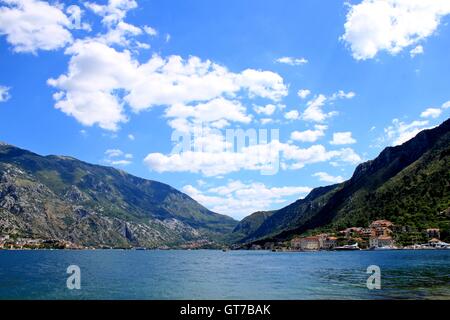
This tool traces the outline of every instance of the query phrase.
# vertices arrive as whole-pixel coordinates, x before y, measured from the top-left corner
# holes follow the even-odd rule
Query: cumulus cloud
[[[311,91],[307,89],[303,89],[299,90],[297,94],[298,94],[298,96],[302,99],[304,99],[311,94]]]
[[[285,57],[281,57],[276,60],[276,62],[293,66],[303,65],[308,63],[308,60],[302,57],[303,58]]]
[[[397,119],[392,120],[392,125],[384,129],[386,136],[388,141],[392,143],[394,146],[402,144],[416,136],[420,131],[424,130],[429,128],[429,120],[420,121],[416,120],[410,123],[406,123]]]
[[[5,102],[10,99],[10,94],[9,92],[10,88],[5,86],[0,85],[0,102]]]
[[[290,111],[285,113],[285,116],[284,114],[285,119],[290,120],[295,120],[299,119],[300,115],[300,113],[296,110],[292,110]]]
[[[258,114],[263,114],[269,116],[273,114],[276,110],[278,108],[274,105],[272,104],[268,104],[264,106],[257,106],[255,105],[253,109]]]
[[[71,33],[69,30],[73,27],[70,18],[63,11],[62,6],[58,5],[52,5],[45,1],[33,0],[0,0],[0,35],[6,35],[7,42],[11,44],[15,52],[24,52],[35,53],[39,50],[54,50],[64,47],[73,41]],[[77,6],[71,6],[71,12],[74,13],[73,9]],[[80,14],[78,10],[76,14]]]
[[[364,60],[373,58],[381,51],[386,51],[391,54],[397,54],[405,48],[414,45],[433,34],[437,30],[442,18],[446,15],[450,14],[450,2],[447,0],[435,0],[431,1],[415,0],[365,0],[360,3],[351,5],[346,18],[345,32],[342,38],[349,46],[355,59],[360,60]]]
[[[60,76],[56,79],[49,79],[48,84],[60,90],[54,96],[56,102],[55,107],[68,115],[72,116],[82,124],[88,126],[98,124],[101,128],[114,131],[118,129],[118,123],[127,121],[124,111],[123,102],[118,91],[128,86],[135,78],[137,66],[128,51],[120,52],[100,42],[79,40],[66,50],[66,54],[71,55],[68,73]]]
[[[231,180],[225,185],[201,190],[191,185],[184,186],[182,190],[194,199],[211,210],[220,213],[229,215],[236,219],[241,219],[254,212],[279,208],[298,198],[303,197],[312,190],[309,187],[301,186],[269,187],[262,183],[258,182],[253,182],[245,183],[238,180]]]
[[[338,114],[336,111],[326,112],[323,111],[323,107],[328,103],[332,104],[331,103],[336,100],[343,99],[352,99],[357,95],[353,92],[345,92],[341,90],[337,92],[328,97],[323,94],[319,94],[312,99],[307,102],[306,108],[302,115],[302,119],[308,121],[318,122],[322,122],[329,118],[330,118]]]
[[[328,126],[324,125],[314,125],[314,130],[296,131],[292,132],[291,135],[291,139],[295,141],[310,142],[314,142],[325,135],[325,131],[327,130]]]
[[[447,101],[447,102],[443,104],[441,108],[444,110],[450,108],[450,101]]]
[[[450,101],[448,101],[444,103],[439,107],[432,107],[428,108],[425,110],[420,114],[421,118],[430,118],[435,119],[440,117],[444,111],[450,107]]]
[[[380,145],[386,142],[392,145],[399,145],[413,138],[420,132],[424,130],[432,128],[434,126],[430,123],[431,119],[436,119],[440,117],[450,106],[450,101],[447,101],[439,107],[430,107],[424,110],[419,116],[424,120],[414,120],[409,123],[398,119],[393,119],[391,125],[384,129],[384,136],[377,139],[377,144]]]
[[[302,118],[307,121],[322,122],[326,119],[331,117],[337,114],[336,112],[331,112],[325,113],[322,108],[324,107],[325,103],[327,100],[326,96],[325,96],[321,94],[311,100],[307,102],[307,107],[303,113]]]
[[[362,159],[350,148],[328,151],[323,145],[314,145],[308,148],[301,148],[295,145],[274,140],[266,144],[249,145],[244,147],[237,151],[229,150],[223,140],[217,139],[212,143],[208,144],[208,148],[199,150],[190,150],[166,155],[159,153],[150,153],[143,161],[150,169],[160,173],[167,172],[183,172],[200,173],[206,176],[216,176],[244,170],[276,173],[279,167],[286,170],[293,170],[302,168],[308,164],[324,162],[332,160],[343,163],[350,164],[358,164]],[[207,140],[211,140],[210,136]]]
[[[272,72],[247,69],[241,73],[230,72],[225,67],[194,57],[185,60],[178,56],[171,56],[165,59],[156,54],[143,65],[134,59],[128,50],[119,51],[95,39],[77,40],[65,53],[71,56],[68,72],[55,79],[50,79],[47,83],[60,90],[54,95],[56,103],[55,107],[74,117],[83,124],[90,126],[96,124],[106,130],[118,130],[120,122],[126,122],[125,105],[130,106],[134,112],[138,112],[159,105],[167,106],[195,113],[195,109],[205,108],[213,103],[222,102],[222,107],[237,106],[236,102],[226,104],[225,97],[233,97],[240,92],[246,92],[251,97],[259,97],[278,100],[287,94],[287,88],[279,75]],[[189,107],[188,103],[202,102],[197,108]],[[222,114],[228,110],[221,110]]]
[[[133,0],[109,0],[107,4],[101,5],[97,3],[91,2],[86,2],[84,5],[95,13],[101,16],[103,24],[108,25],[106,26],[111,26],[121,21],[123,21],[126,15],[129,10],[137,8],[137,2]]]
[[[441,114],[443,110],[440,108],[427,108],[426,110],[421,113],[421,117],[424,118],[438,118]]]
[[[353,144],[357,142],[352,136],[352,132],[337,132],[333,134],[333,138],[331,142],[330,140],[330,144],[335,145],[340,145]]]
[[[413,59],[416,55],[422,54],[424,53],[424,49],[422,45],[419,45],[417,46],[411,50],[410,51],[410,55]]]
[[[320,181],[334,184],[342,182],[346,180],[341,176],[333,176],[325,172],[318,172],[312,175],[315,177],[318,177]]]
[[[168,122],[172,127],[180,131],[186,131],[195,126],[203,124],[218,128],[222,128],[226,126],[231,122],[249,123],[252,118],[246,114],[246,108],[242,105],[240,101],[234,100],[229,100],[221,97],[202,103],[190,106],[182,104],[174,104],[167,108],[165,114],[169,118],[175,118],[175,120]]]
[[[135,41],[135,37],[140,35],[143,33],[142,29],[138,27],[123,21],[120,21],[106,32],[105,34],[101,34],[96,37],[97,41],[104,43],[108,45],[119,45],[125,47],[138,46],[136,47],[143,49],[147,49],[151,47],[146,43],[142,43],[138,41]]]
[[[146,33],[151,36],[156,36],[158,35],[158,31],[155,29],[149,26],[144,26],[143,28]]]

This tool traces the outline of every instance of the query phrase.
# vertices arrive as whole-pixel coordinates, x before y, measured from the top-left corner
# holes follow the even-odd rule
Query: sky
[[[450,0],[375,0],[341,1],[293,0],[135,0],[81,1],[0,0],[0,140],[40,154],[70,155],[86,162],[115,167],[140,177],[166,183],[186,193],[211,210],[240,219],[256,211],[277,209],[306,196],[312,188],[341,182],[349,178],[358,164],[376,157],[385,147],[399,145],[422,130],[439,125],[450,115],[450,25]]]

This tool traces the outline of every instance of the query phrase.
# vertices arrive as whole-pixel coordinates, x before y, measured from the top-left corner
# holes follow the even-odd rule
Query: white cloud
[[[0,102],[5,102],[10,99],[10,94],[9,92],[10,88],[5,86],[0,85]]]
[[[302,115],[302,119],[307,120],[305,121],[321,122],[338,114],[338,112],[334,111],[325,113],[322,108],[328,103],[332,104],[331,103],[336,100],[341,99],[352,99],[357,95],[353,92],[345,92],[342,90],[338,90],[340,91],[334,93],[328,97],[323,94],[319,94],[312,99],[307,102],[307,106],[305,110]]]
[[[349,148],[344,148],[334,152],[338,153],[337,154],[337,159],[336,163],[341,162],[341,164],[353,164],[355,165],[363,161],[363,160],[353,149]]]
[[[295,131],[291,133],[291,139],[295,141],[310,142],[314,142],[325,135],[325,131],[328,127],[325,125],[315,125],[314,130],[299,131]]]
[[[407,141],[413,138],[420,132],[424,130],[429,129],[434,126],[430,124],[430,120],[415,120],[409,123],[407,123],[398,119],[392,119],[392,125],[384,129],[385,135],[377,139],[377,145],[380,145],[386,142],[395,146],[402,144]],[[439,107],[431,107],[424,110],[420,115],[421,118],[428,118],[435,119],[439,118],[446,109],[450,107],[450,101],[447,101]]]
[[[123,151],[122,151],[119,149],[109,149],[105,151],[105,155],[111,158],[114,157],[119,157],[123,155],[124,155]]]
[[[62,7],[58,5],[52,5],[45,1],[31,0],[2,0],[0,3],[4,5],[0,7],[0,35],[6,35],[7,42],[11,44],[15,52],[26,52],[35,53],[39,50],[53,50],[61,48],[72,42],[72,36],[69,29],[73,26],[68,16],[62,11]]]
[[[224,101],[224,96],[232,97],[241,92],[247,92],[250,97],[259,97],[278,100],[287,94],[287,88],[279,75],[272,72],[247,69],[241,73],[231,73],[226,68],[208,61],[202,61],[197,57],[190,57],[187,61],[176,55],[165,59],[156,55],[143,64],[134,59],[128,50],[119,51],[96,39],[78,40],[66,50],[66,54],[71,55],[68,73],[47,82],[61,91],[55,93],[56,107],[85,125],[90,126],[97,124],[102,128],[109,130],[118,130],[120,122],[127,122],[124,106],[128,105],[136,112],[158,105],[170,106],[175,105],[180,106],[192,102],[201,102]],[[194,110],[186,106],[186,110]]]
[[[249,69],[247,69],[237,76],[236,81],[239,86],[243,88],[247,89],[251,96],[256,96],[273,100],[274,101],[279,101],[288,94],[288,90],[286,86],[283,82],[283,78],[276,73],[269,71],[264,71]]]
[[[351,91],[349,92],[344,92],[343,90],[339,90],[339,91],[333,94],[329,99],[329,100],[334,101],[332,100],[343,99],[351,99],[355,97],[356,95],[355,93]]]
[[[414,48],[415,49],[410,50],[410,55],[412,58],[419,54],[423,54],[424,53],[424,49],[422,45],[419,45]]]
[[[254,212],[279,208],[289,203],[292,197],[296,199],[303,197],[312,190],[311,188],[302,186],[269,187],[262,183],[256,182],[244,183],[238,180],[231,180],[225,185],[217,187],[201,190],[190,185],[183,186],[182,190],[194,199],[211,210],[220,213],[229,215],[237,219],[241,219]]]
[[[131,159],[133,159],[133,155],[129,153],[124,153],[122,150],[118,149],[109,149],[105,151],[105,155],[106,157],[107,158],[103,159],[103,162],[109,165],[116,166],[124,166],[128,165],[132,163]]]
[[[293,111],[286,112],[284,116],[287,120],[295,120],[299,119],[300,115],[300,113],[296,110],[291,110]]]
[[[103,17],[102,21],[106,26],[111,26],[121,21],[123,21],[126,15],[129,10],[137,8],[137,2],[133,0],[109,0],[106,5],[101,5],[96,3],[90,2],[85,2],[84,5],[95,13]]]
[[[441,108],[444,110],[450,108],[450,101],[447,101],[447,102],[443,104]]]
[[[416,44],[434,33],[438,27],[443,16],[450,14],[450,1],[446,0],[434,0],[430,1],[418,0],[365,0],[358,4],[350,5],[350,10],[347,15],[347,19],[345,25],[345,33],[341,38],[348,43],[355,59],[362,60],[374,58],[379,51],[386,51],[392,54],[397,54],[405,48],[410,46]]]
[[[155,29],[149,26],[144,26],[143,28],[146,33],[151,36],[156,36],[158,35],[158,31]]]
[[[192,106],[181,104],[174,104],[166,109],[165,117],[174,118],[177,120],[169,122],[172,127],[180,131],[186,131],[186,126],[189,128],[195,125],[205,124],[210,123],[213,127],[220,128],[227,126],[230,121],[234,122],[247,123],[251,122],[251,117],[246,114],[246,108],[239,101],[233,100],[228,100],[224,98],[217,98],[204,103],[200,103],[196,105]],[[184,121],[182,120],[190,120],[190,122]]]
[[[283,57],[276,60],[277,63],[287,64],[293,66],[303,65],[308,63],[308,60],[302,57],[302,58],[287,57]]]
[[[251,98],[259,97],[277,101],[289,94],[281,76],[273,72],[248,69],[240,73],[230,72],[224,67],[208,60],[204,61],[197,57],[192,56],[185,60],[178,56],[163,58],[155,54],[146,62],[140,63],[127,48],[137,49],[150,48],[148,44],[137,42],[134,38],[144,32],[155,36],[157,31],[147,25],[142,28],[126,23],[124,19],[128,11],[137,7],[137,3],[132,0],[109,0],[106,5],[89,2],[84,5],[103,18],[102,22],[107,28],[107,32],[91,38],[79,39],[64,52],[71,56],[68,71],[57,78],[48,80],[48,84],[58,89],[54,96],[56,108],[73,117],[86,126],[98,125],[104,129],[114,131],[119,129],[120,123],[128,121],[127,112],[129,106],[135,113],[157,106],[167,106],[166,116],[172,119],[168,122],[173,128],[187,130],[191,126],[200,122],[211,122],[211,127],[220,128],[229,125],[229,121],[248,123],[252,118],[246,114],[246,109],[239,101],[245,93]],[[261,111],[267,115],[271,112],[272,106],[268,105]],[[120,50],[111,45],[123,46],[127,49]]]
[[[193,151],[185,151],[166,155],[159,153],[150,153],[143,161],[150,169],[160,173],[165,172],[185,172],[200,173],[206,176],[215,176],[222,175],[242,170],[275,172],[280,164],[282,169],[291,170],[299,169],[309,164],[329,161],[333,159],[337,162],[356,164],[362,160],[351,148],[346,148],[338,150],[328,151],[321,145],[314,145],[308,148],[300,148],[292,144],[284,143],[275,140],[266,144],[252,145],[244,147],[239,151],[234,152],[227,149],[227,145],[222,141],[216,137],[207,136],[207,148]]]
[[[270,118],[261,118],[260,120],[261,124],[265,125],[270,123],[274,122],[274,120]]]
[[[119,22],[110,28],[105,34],[99,34],[95,40],[104,43],[108,45],[118,45],[126,47],[130,47],[132,44],[132,42],[129,40],[132,39],[136,36],[141,35],[143,31],[140,28],[130,24],[123,21],[119,21]],[[136,41],[133,44],[141,48],[146,49],[150,48],[150,45]]]
[[[128,134],[128,136],[127,136],[129,140],[134,141],[135,140],[135,136],[132,134]]]
[[[126,122],[127,118],[124,113],[123,103],[116,92],[120,89],[126,87],[134,80],[136,73],[136,65],[128,51],[120,52],[100,42],[86,40],[86,41],[79,40],[66,50],[66,54],[72,55],[70,60],[68,73],[60,76],[56,79],[49,79],[48,84],[61,90],[54,95],[56,102],[55,107],[68,115],[72,116],[84,125],[89,126],[98,124],[102,129],[117,131],[119,122]]]
[[[419,121],[417,120],[410,123],[406,123],[401,121],[397,119],[392,120],[392,125],[384,129],[388,141],[394,145],[400,145],[416,136],[419,132],[428,128],[429,128],[429,120]]]
[[[113,166],[126,166],[132,163],[130,160],[121,159],[117,160],[112,160],[107,159],[105,162]]]
[[[328,113],[324,113],[322,109],[323,105],[324,106],[327,99],[324,95],[320,94],[312,100],[308,101],[307,106],[302,116],[303,119],[307,121],[322,122],[327,118],[328,118],[336,114],[332,112]]]
[[[275,112],[277,107],[275,105],[271,104],[267,104],[266,106],[259,106],[255,105],[253,109],[258,114],[262,114],[270,116],[271,115]]]
[[[297,94],[298,94],[298,96],[302,99],[304,99],[311,94],[311,91],[307,89],[303,89],[299,90]]]
[[[333,138],[331,142],[330,140],[330,144],[334,145],[338,145],[353,144],[357,142],[352,136],[352,132],[337,132],[333,134]]]
[[[315,177],[318,177],[320,181],[334,184],[342,182],[346,180],[341,176],[333,176],[325,172],[318,172],[312,175]]]
[[[102,17],[102,22],[107,28],[107,32],[98,34],[93,40],[109,45],[117,45],[129,48],[133,46],[138,49],[149,49],[151,45],[135,40],[135,37],[143,34],[144,32],[148,34],[157,31],[147,26],[141,28],[124,21],[129,10],[137,8],[137,2],[133,0],[109,0],[106,5],[102,5],[90,2],[86,2],[84,5],[93,12]]]
[[[437,118],[441,115],[442,111],[442,109],[438,108],[429,108],[422,112],[420,116],[423,118]]]
[[[224,141],[218,141],[212,137],[208,137],[210,143],[206,142],[204,146],[207,150],[193,151],[187,151],[166,155],[159,153],[151,153],[144,159],[144,163],[151,169],[158,172],[184,172],[201,173],[206,176],[216,176],[239,171],[243,169],[256,171],[265,170],[271,170],[273,162],[278,160],[274,154],[277,150],[275,145],[271,151],[270,146],[252,146],[243,148],[241,152],[226,151]],[[210,140],[215,141],[213,145]],[[205,142],[201,140],[199,143]]]

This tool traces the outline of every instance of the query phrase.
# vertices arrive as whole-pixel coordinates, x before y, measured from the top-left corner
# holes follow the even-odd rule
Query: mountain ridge
[[[278,210],[268,218],[252,233],[246,235],[237,242],[243,243],[255,241],[262,242],[269,240],[281,241],[296,235],[302,234],[318,228],[327,230],[348,227],[355,224],[368,225],[370,219],[383,218],[393,219],[400,223],[409,224],[419,227],[426,224],[435,225],[442,225],[445,229],[449,228],[445,217],[439,218],[439,210],[446,210],[450,205],[450,175],[448,169],[450,162],[450,118],[439,126],[419,132],[415,137],[399,146],[387,147],[374,159],[358,165],[350,179],[338,185],[329,186],[330,190],[316,188],[306,197]],[[414,210],[414,200],[420,205],[420,209]],[[424,217],[420,210],[426,211],[429,217]],[[327,192],[316,198],[320,190]],[[399,194],[399,198],[392,198],[391,194]],[[406,180],[398,182],[396,178]],[[385,203],[387,198],[392,203]],[[433,208],[427,207],[430,202]],[[429,194],[437,194],[427,198]],[[416,196],[416,200],[412,199],[412,195]],[[410,186],[409,180],[413,181]]]
[[[160,245],[174,244],[197,240],[222,240],[223,234],[232,230],[237,222],[229,217],[212,212],[199,204],[189,196],[164,183],[137,177],[115,168],[91,164],[71,157],[55,155],[43,156],[2,142],[0,146],[0,207],[2,219],[0,231],[8,224],[11,229],[15,224],[17,232],[34,236],[57,237],[77,243],[93,245],[105,244],[110,245],[129,245],[154,247]],[[95,233],[95,227],[99,227],[104,234],[104,238],[88,234],[90,230]],[[76,223],[84,223],[82,227],[87,228],[85,232],[75,229]],[[52,212],[52,219],[48,219],[48,212]],[[47,232],[39,232],[37,226]],[[30,198],[27,192],[36,196]],[[61,217],[56,213],[64,212]],[[109,225],[114,231],[107,230]]]

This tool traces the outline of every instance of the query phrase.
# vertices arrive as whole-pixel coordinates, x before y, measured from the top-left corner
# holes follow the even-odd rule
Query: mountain
[[[47,239],[62,239],[76,244],[93,246],[104,245],[117,247],[140,246],[150,247],[179,245],[188,241],[222,241],[223,235],[232,231],[238,222],[229,217],[212,212],[205,208],[188,196],[165,184],[136,177],[114,168],[89,164],[70,157],[56,156],[42,156],[1,142],[0,147],[0,234],[13,234],[17,236]]]
[[[246,217],[237,224],[232,233],[229,237],[229,242],[233,242],[244,239],[249,235],[254,234],[261,226],[268,219],[272,216],[275,211],[260,211],[252,214]]]
[[[316,230],[334,231],[351,226],[368,226],[371,221],[378,219],[387,219],[397,224],[419,230],[429,227],[440,227],[446,237],[450,231],[450,219],[448,215],[450,203],[450,118],[437,127],[420,132],[416,137],[401,145],[384,149],[377,158],[359,165],[350,179],[340,184],[315,189],[305,198],[275,212],[257,225],[246,229],[251,231],[241,236],[239,242],[265,241],[270,240],[280,241],[288,239],[294,235],[304,234]]]

